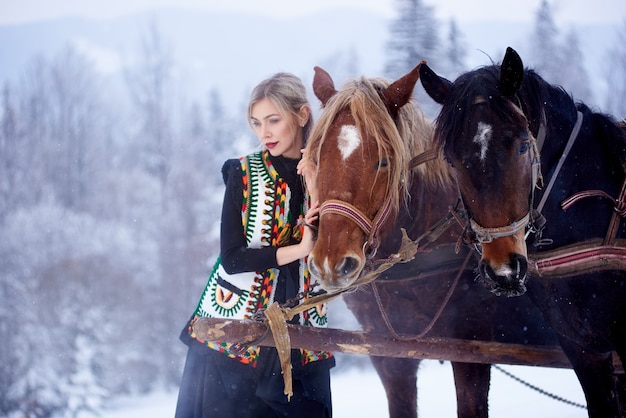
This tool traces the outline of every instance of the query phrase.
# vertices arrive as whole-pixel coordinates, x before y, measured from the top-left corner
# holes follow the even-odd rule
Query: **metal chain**
[[[493,367],[507,376],[520,383],[546,396],[567,404],[583,409],[587,409],[587,405],[580,404],[566,399],[546,391],[531,384],[518,377],[507,371],[498,365],[493,364]]]

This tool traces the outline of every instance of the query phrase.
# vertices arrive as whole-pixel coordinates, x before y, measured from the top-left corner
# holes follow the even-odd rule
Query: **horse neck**
[[[448,214],[449,208],[454,205],[458,196],[455,186],[452,182],[446,185],[433,183],[429,181],[425,181],[415,169],[411,178],[408,200],[400,204],[399,211],[394,220],[393,225],[386,229],[382,246],[389,254],[397,250],[400,242],[400,230],[405,229],[410,239],[415,240]],[[455,242],[462,231],[456,225],[440,237],[439,243]]]
[[[543,200],[543,194],[548,193],[542,212],[548,221],[546,227],[547,237],[553,239],[556,246],[577,242],[587,238],[604,236],[608,222],[613,212],[613,205],[607,200],[582,199],[572,210],[564,211],[561,207],[561,202],[579,192],[590,190],[601,190],[617,199],[624,181],[626,165],[626,158],[623,151],[626,147],[623,131],[607,116],[590,110],[586,105],[581,104],[563,108],[561,103],[548,100],[546,110],[547,136],[541,152],[541,169],[544,180],[544,187],[536,191],[535,204]],[[578,112],[582,115],[582,123],[576,139],[569,139],[577,120]],[[623,222],[621,232],[617,236],[626,236],[626,223]],[[547,187],[555,176],[554,185],[551,189]],[[571,231],[565,235],[559,231]],[[591,220],[581,223],[581,219]],[[568,143],[570,148],[567,154]]]
[[[595,162],[600,169],[594,168],[596,176],[618,179],[623,178],[626,161],[623,150],[626,146],[625,130],[621,129],[606,115],[592,111],[587,105],[581,104],[566,106],[559,102],[547,101],[545,109],[547,133],[541,152],[542,173],[546,176],[551,175],[557,167],[559,161],[567,150],[568,152],[561,171],[575,163],[581,166],[580,160],[589,162],[588,167],[592,168]],[[579,113],[582,118],[580,126],[576,127]],[[584,179],[575,179],[576,184],[584,183]],[[568,177],[574,180],[575,176],[570,175]]]

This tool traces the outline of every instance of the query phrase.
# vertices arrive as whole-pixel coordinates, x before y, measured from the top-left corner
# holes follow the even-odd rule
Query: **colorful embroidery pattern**
[[[256,153],[240,159],[242,173],[243,195],[241,213],[246,241],[249,247],[256,248],[288,245],[292,236],[300,238],[302,228],[296,224],[292,226],[289,221],[289,216],[303,217],[303,207],[299,214],[289,214],[290,191],[286,182],[278,177],[278,173],[269,160],[269,153],[265,151]],[[252,272],[229,275],[223,268],[219,257],[215,264],[197,308],[194,313],[195,317],[216,317],[242,319],[251,319],[255,312],[268,307],[274,300],[275,284],[280,272],[278,269],[269,269],[263,272]],[[236,347],[232,344],[221,342],[203,342],[210,348],[237,359],[242,363],[256,365],[260,347]],[[325,304],[308,310],[300,315],[300,324],[310,326],[326,326]],[[330,357],[331,353],[301,350],[303,364]],[[300,261],[300,292],[310,289],[310,279],[305,260]],[[196,338],[190,326],[189,332],[191,336]]]

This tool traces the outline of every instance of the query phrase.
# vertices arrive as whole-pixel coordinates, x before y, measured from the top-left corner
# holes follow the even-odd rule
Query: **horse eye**
[[[388,166],[388,161],[386,157],[384,157],[378,162],[377,163],[377,169],[382,168],[384,168]]]
[[[451,167],[454,167],[454,164],[450,158],[446,156],[444,156],[444,161],[448,163]]]
[[[519,155],[521,155],[525,153],[529,150],[530,146],[529,142],[525,141],[520,144],[519,153]]]

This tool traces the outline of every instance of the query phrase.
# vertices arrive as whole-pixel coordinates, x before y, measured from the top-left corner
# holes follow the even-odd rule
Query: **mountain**
[[[388,39],[389,19],[364,11],[352,9],[339,9],[291,19],[270,18],[256,15],[171,9],[148,13],[139,13],[119,18],[102,20],[78,18],[66,18],[27,24],[0,26],[0,81],[16,81],[36,55],[51,57],[70,44],[91,58],[98,70],[107,76],[120,75],[126,66],[131,66],[141,52],[141,42],[154,27],[172,56],[174,75],[183,93],[194,98],[203,98],[211,88],[217,88],[227,105],[237,106],[244,102],[251,87],[261,79],[277,71],[290,71],[301,77],[309,87],[316,64],[329,71],[339,86],[347,77],[362,75],[381,76],[385,59],[385,45]],[[468,69],[500,60],[507,46],[514,46],[524,57],[530,27],[524,23],[486,21],[458,26],[466,40]],[[604,24],[580,28],[587,68],[597,93],[596,103],[601,104],[608,87],[602,84],[602,65],[608,48],[614,43],[616,29]],[[440,31],[441,40],[446,37],[443,25]],[[429,63],[436,70],[436,63]]]

